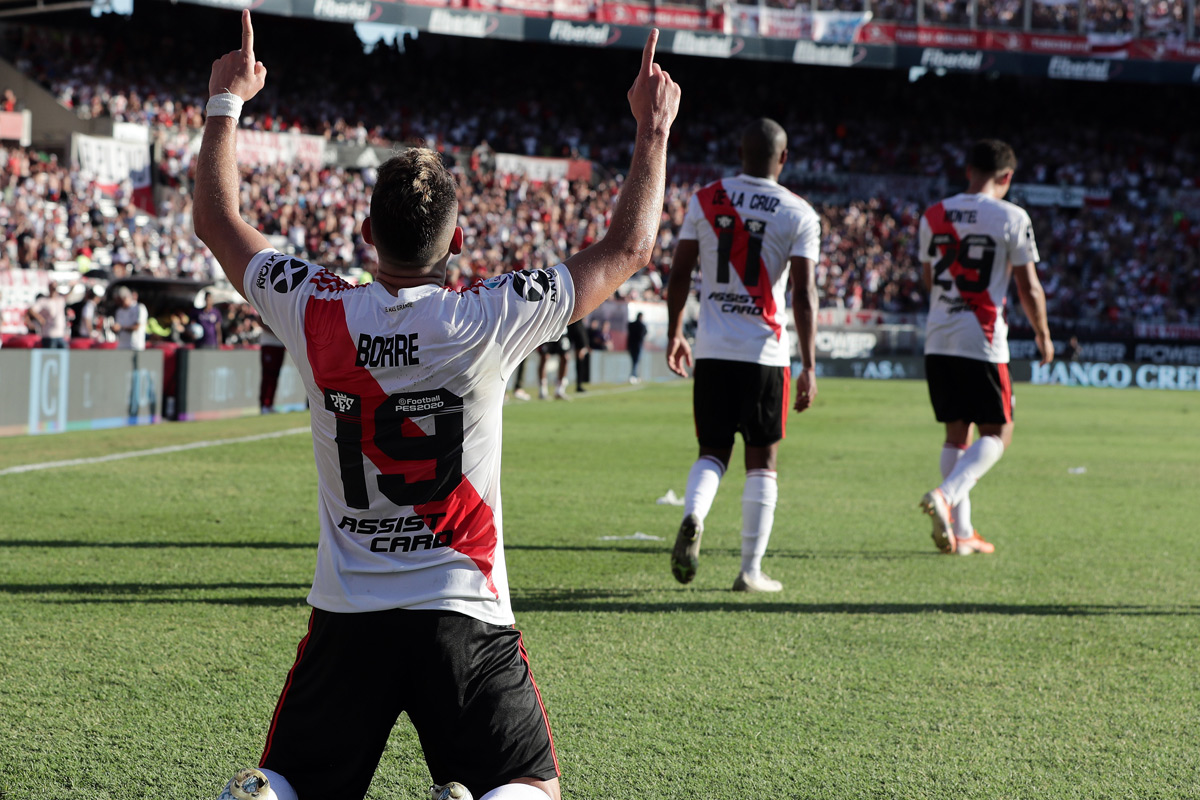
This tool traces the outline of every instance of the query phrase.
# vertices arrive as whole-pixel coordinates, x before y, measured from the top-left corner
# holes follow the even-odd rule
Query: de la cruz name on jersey
[[[309,603],[326,611],[353,612],[398,608],[452,610],[498,625],[513,624],[503,549],[503,527],[499,488],[501,413],[505,383],[518,364],[542,343],[562,336],[573,309],[573,286],[565,266],[511,273],[458,292],[432,286],[401,290],[395,297],[377,283],[354,287],[319,266],[266,249],[252,259],[244,280],[247,296],[289,351],[307,387],[319,484],[320,545]]]
[[[813,209],[803,200],[771,180],[744,174],[714,182],[698,190],[691,198],[680,235],[680,240],[697,240],[701,272],[699,320],[694,355],[698,358],[715,358],[787,367],[791,355],[784,314],[791,256],[817,260],[819,253],[820,221]]]
[[[1007,325],[1003,314],[1013,266],[1039,261],[1031,220],[1027,213],[1016,205],[987,195],[963,193],[946,199],[928,208],[920,219],[918,248],[921,260],[929,263],[933,280],[926,328],[925,349],[926,354],[952,355],[999,363],[1008,363]]]

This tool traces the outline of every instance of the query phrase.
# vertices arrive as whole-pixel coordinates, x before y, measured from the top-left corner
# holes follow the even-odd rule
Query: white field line
[[[89,465],[125,459],[167,454],[203,448],[271,439],[309,432],[310,427],[302,427],[267,433],[235,438],[216,440],[206,440],[136,451],[130,451],[95,457],[20,465],[0,470],[0,476],[73,466]]]
[[[11,474],[17,474],[64,467],[89,465],[132,458],[167,454],[209,447],[257,441],[310,432],[309,426],[243,437],[218,440],[207,440],[137,451],[131,451],[95,457],[29,464],[0,469],[0,477]],[[572,390],[573,399],[581,400],[590,397],[609,395],[642,390],[643,384],[577,393]],[[523,401],[508,400],[507,404],[523,403]]]

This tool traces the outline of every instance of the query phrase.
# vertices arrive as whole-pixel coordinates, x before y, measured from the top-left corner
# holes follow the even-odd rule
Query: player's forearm
[[[1018,287],[1018,293],[1021,304],[1029,323],[1035,334],[1049,337],[1048,317],[1045,302],[1045,293],[1039,281],[1026,287]]]
[[[615,258],[619,269],[624,275],[617,285],[623,282],[649,262],[661,221],[665,184],[665,176],[668,132],[663,130],[639,130],[629,171],[620,193],[610,226],[602,242]]]
[[[236,159],[236,118],[225,116],[209,116],[206,122],[197,162],[193,204],[193,223],[196,235],[207,244],[215,237],[221,236],[221,224],[240,220],[239,199],[240,180]]]
[[[683,314],[691,287],[691,269],[684,270],[682,264],[673,264],[668,280],[667,302],[668,318],[667,336],[682,335]]]
[[[816,288],[813,284],[806,292],[796,293],[793,299],[793,310],[797,333],[799,351],[804,369],[810,369],[815,368],[818,296]]]

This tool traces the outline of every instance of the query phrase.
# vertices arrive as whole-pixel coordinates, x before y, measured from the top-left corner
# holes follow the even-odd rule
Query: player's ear
[[[1006,186],[1011,180],[1014,174],[1013,169],[1006,169],[997,174],[994,180],[998,186]]]
[[[368,216],[363,222],[361,228],[361,233],[364,240],[369,246],[375,246],[372,235],[371,218]]]
[[[463,230],[460,226],[456,226],[449,247],[449,253],[453,255],[458,255],[462,252],[464,241],[464,234]]]
[[[779,163],[781,167],[787,162],[788,156],[788,151],[786,147],[780,152]]]

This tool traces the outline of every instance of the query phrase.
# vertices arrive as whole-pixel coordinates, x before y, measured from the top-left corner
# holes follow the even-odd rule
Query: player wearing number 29
[[[260,766],[275,797],[352,800],[365,796],[395,720],[406,711],[418,733],[432,779],[437,784],[461,783],[479,800],[559,799],[558,767],[546,717],[511,610],[505,565],[500,494],[501,416],[505,385],[513,369],[543,342],[556,340],[649,261],[663,202],[667,141],[681,91],[653,60],[658,31],[651,32],[628,99],[638,128],[630,170],[604,239],[552,268],[510,273],[463,291],[444,289],[448,261],[463,248],[455,180],[431,150],[412,148],[381,165],[362,235],[379,253],[376,281],[353,287],[319,266],[278,252],[240,216],[235,143],[239,108],[263,87],[267,69],[255,60],[249,11],[242,13],[242,47],[213,63],[208,111],[195,182],[194,229],[294,357],[307,389],[318,481],[319,542],[309,625],[270,724]],[[234,780],[230,795],[260,786],[258,775]],[[434,796],[466,796],[441,786]]]
[[[998,460],[1011,442],[1013,427],[1012,389],[1008,368],[1009,354],[1004,310],[1010,279],[1015,279],[1021,304],[1032,327],[1044,364],[1052,360],[1054,352],[1047,322],[1044,293],[1035,268],[1039,258],[1028,213],[1005,199],[1018,163],[1011,146],[996,140],[981,140],[972,147],[967,163],[967,190],[928,208],[919,222],[919,250],[930,301],[925,340],[926,374],[936,420],[945,424],[946,433],[940,461],[943,484],[924,495],[919,506],[932,518],[934,544],[944,553],[992,553],[995,548],[972,528],[969,491]],[[979,439],[971,445],[971,423],[979,429]]]
[[[699,319],[696,333],[693,408],[700,453],[688,476],[683,517],[671,556],[671,572],[680,583],[690,583],[696,572],[703,524],[729,462],[737,431],[745,444],[746,479],[742,496],[742,565],[732,589],[739,591],[780,591],[781,583],[763,574],[761,564],[771,534],[777,498],[776,459],[778,444],[784,438],[789,400],[791,350],[784,317],[790,275],[802,368],[797,381],[796,411],[805,411],[816,397],[815,350],[817,300],[814,271],[819,254],[820,220],[808,203],[776,183],[787,157],[785,130],[771,119],[758,119],[743,129],[741,147],[743,173],[705,186],[690,198],[668,280],[668,366],[683,377],[694,356],[682,330],[682,316],[697,259],[701,270]]]

